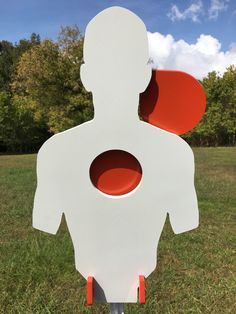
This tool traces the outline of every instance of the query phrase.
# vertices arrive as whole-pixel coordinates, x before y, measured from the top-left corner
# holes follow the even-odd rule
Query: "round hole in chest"
[[[127,194],[137,187],[142,177],[142,169],[140,164],[138,160],[131,154],[125,151],[121,150],[109,150],[98,155],[93,161],[90,167],[90,177],[91,181],[96,188],[102,192],[106,194],[115,196]]]

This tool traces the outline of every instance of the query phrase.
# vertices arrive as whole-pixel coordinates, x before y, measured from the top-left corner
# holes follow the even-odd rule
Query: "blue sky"
[[[61,25],[68,25],[77,24],[83,32],[86,25],[93,16],[103,9],[113,5],[123,6],[132,10],[142,18],[150,32],[158,32],[164,35],[171,34],[176,40],[183,39],[190,44],[195,42],[198,37],[202,34],[208,34],[219,40],[222,45],[222,51],[228,50],[231,43],[236,42],[236,0],[227,0],[223,1],[219,0],[150,0],[99,0],[101,1],[92,0],[0,0],[0,40],[7,40],[15,42],[22,38],[28,38],[32,32],[39,33],[42,38],[56,38]],[[209,11],[213,4],[216,11]]]

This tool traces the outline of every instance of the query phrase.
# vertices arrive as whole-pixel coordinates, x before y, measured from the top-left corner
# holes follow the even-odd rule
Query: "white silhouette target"
[[[178,136],[142,121],[138,118],[139,94],[146,89],[151,77],[151,69],[149,63],[147,32],[144,24],[135,14],[123,8],[113,7],[100,12],[87,26],[85,34],[84,49],[84,63],[81,68],[81,78],[86,89],[92,92],[95,114],[93,120],[53,136],[45,142],[38,153],[37,166],[38,183],[34,201],[33,218],[33,227],[55,235],[61,222],[62,213],[64,213],[74,247],[76,267],[85,279],[92,275],[96,283],[94,292],[97,300],[109,302],[136,302],[140,275],[148,277],[156,266],[156,254],[157,246],[168,212],[173,230],[178,233],[198,227],[198,209],[194,183],[194,159],[192,151],[188,144]],[[122,195],[109,195],[96,188],[90,178],[90,166],[98,155],[111,150],[121,150],[134,156],[142,167],[142,177],[136,188]]]

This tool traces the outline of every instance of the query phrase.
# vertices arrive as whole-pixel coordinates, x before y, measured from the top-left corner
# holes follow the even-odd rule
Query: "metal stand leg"
[[[124,304],[122,303],[110,303],[110,314],[124,314]]]

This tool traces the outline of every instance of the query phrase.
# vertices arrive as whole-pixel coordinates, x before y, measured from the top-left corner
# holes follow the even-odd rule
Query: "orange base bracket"
[[[145,277],[141,275],[139,277],[139,303],[141,304],[145,304],[146,299],[145,290]],[[93,303],[93,277],[88,277],[87,282],[87,305],[92,305]]]
[[[93,303],[93,277],[88,277],[87,282],[87,305],[92,305]]]
[[[145,304],[145,277],[141,275],[139,277],[139,303],[141,304]]]

